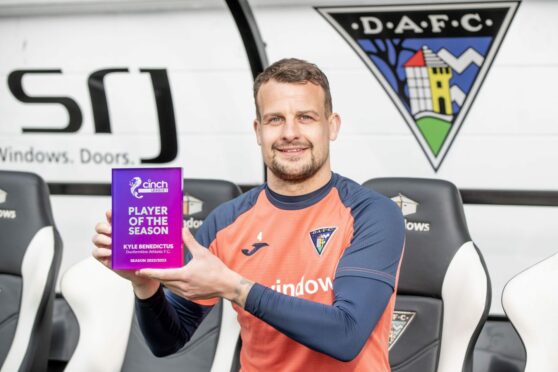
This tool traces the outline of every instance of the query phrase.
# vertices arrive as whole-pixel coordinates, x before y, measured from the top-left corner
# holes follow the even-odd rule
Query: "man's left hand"
[[[196,300],[222,297],[234,302],[243,308],[249,291],[254,283],[245,279],[239,274],[230,269],[217,257],[196,241],[188,229],[184,228],[182,234],[184,243],[193,257],[184,267],[176,269],[144,269],[138,270],[137,275],[158,280],[174,293],[189,300]]]

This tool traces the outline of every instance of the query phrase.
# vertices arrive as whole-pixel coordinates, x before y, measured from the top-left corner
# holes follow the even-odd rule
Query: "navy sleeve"
[[[384,282],[395,289],[396,277],[404,246],[405,234],[404,220],[401,211],[394,202],[387,198],[375,193],[376,197],[372,198],[366,198],[356,193],[351,206],[354,222],[353,227],[354,231],[350,246],[346,248],[337,268],[336,278],[347,277],[360,277],[373,279]],[[373,193],[368,190],[363,190],[362,194]]]
[[[135,306],[136,314],[140,328],[143,334],[149,348],[155,356],[160,357],[172,354],[179,350],[190,339],[201,322],[213,307],[209,306],[202,306],[175,295],[159,287],[158,291],[149,299],[141,300],[136,298]]]
[[[394,290],[384,282],[360,277],[342,277],[333,281],[334,301],[332,305],[327,305],[283,294],[256,283],[249,292],[244,309],[294,340],[316,351],[321,352],[341,361],[349,361],[355,358],[360,352],[383,313]]]
[[[136,298],[135,305],[136,314],[140,328],[149,348],[155,356],[160,357],[172,354],[179,350],[190,339],[201,322],[210,311],[213,306],[203,306],[183,298],[159,287],[158,291],[151,297],[143,300]],[[211,230],[215,228],[214,218],[210,214],[195,236],[199,243],[207,247],[211,242]]]

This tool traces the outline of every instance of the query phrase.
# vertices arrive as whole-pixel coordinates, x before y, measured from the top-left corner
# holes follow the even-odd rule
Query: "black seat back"
[[[399,205],[406,219],[406,245],[400,272],[398,292],[393,320],[390,350],[390,363],[394,372],[428,371],[471,371],[474,345],[487,316],[490,305],[490,283],[487,270],[481,255],[469,236],[460,194],[456,187],[449,182],[441,180],[408,178],[381,178],[367,181],[364,185],[389,197]]]
[[[39,176],[29,173],[6,171],[0,171],[0,361],[1,371],[39,371],[46,370],[50,341],[52,306],[54,298],[54,289],[62,254],[62,243],[55,226],[50,205],[48,188]]]

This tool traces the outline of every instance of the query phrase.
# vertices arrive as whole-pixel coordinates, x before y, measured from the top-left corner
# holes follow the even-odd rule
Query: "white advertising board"
[[[7,83],[0,90],[0,167],[4,169],[26,170],[38,173],[49,182],[109,182],[111,167],[156,166],[183,166],[185,178],[222,178],[241,184],[255,184],[263,181],[261,158],[253,136],[252,123],[254,116],[251,72],[242,41],[228,9],[184,10],[106,14],[67,14],[0,18],[0,79]]]

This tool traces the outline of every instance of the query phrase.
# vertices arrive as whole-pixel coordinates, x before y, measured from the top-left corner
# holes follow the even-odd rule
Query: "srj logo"
[[[487,73],[518,6],[518,2],[485,2],[479,3],[378,6],[356,7],[325,7],[317,9],[352,47],[380,82],[402,115],[434,169],[439,168],[455,138]]]

